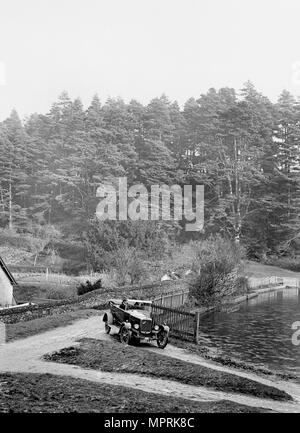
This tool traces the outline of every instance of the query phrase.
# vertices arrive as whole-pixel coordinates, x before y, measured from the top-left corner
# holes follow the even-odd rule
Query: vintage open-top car
[[[103,320],[105,323],[105,329],[108,334],[112,328],[117,327],[119,332],[121,343],[128,344],[131,342],[147,341],[156,340],[158,347],[165,348],[168,342],[169,334],[169,327],[165,324],[156,323],[156,322],[151,316],[151,301],[128,299],[125,304],[120,300],[109,300],[110,312],[104,313]]]

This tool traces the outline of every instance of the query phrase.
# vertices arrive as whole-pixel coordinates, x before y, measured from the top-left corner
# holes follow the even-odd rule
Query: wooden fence
[[[176,337],[184,339],[191,340],[198,343],[199,331],[199,319],[200,313],[193,313],[176,308],[172,308],[160,305],[157,305],[154,303],[151,308],[151,317],[158,323],[164,323],[170,327],[170,334]]]
[[[272,276],[270,277],[257,278],[255,277],[250,277],[247,282],[247,286],[251,289],[258,288],[270,287],[280,285],[284,284],[283,283],[283,278]]]
[[[251,289],[268,287],[277,286],[284,285],[282,286],[295,287],[300,287],[300,279],[287,277],[283,277],[271,276],[272,277],[258,278],[252,277],[248,279],[247,286]]]
[[[287,277],[283,277],[282,280],[283,280],[282,284],[288,287],[293,287],[300,288],[300,279]]]
[[[61,268],[57,266],[53,265],[54,266],[47,266],[35,265],[37,266],[29,265],[21,265],[9,264],[9,268],[11,272],[18,273],[36,273],[45,274],[47,273],[58,274],[61,272]]]
[[[153,302],[156,304],[154,305],[172,308],[177,308],[184,305],[187,302],[189,294],[189,289],[187,289],[180,291],[171,293],[155,298]]]

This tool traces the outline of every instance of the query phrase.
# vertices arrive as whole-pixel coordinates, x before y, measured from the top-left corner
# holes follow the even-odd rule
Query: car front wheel
[[[168,342],[168,333],[164,331],[160,331],[157,336],[157,344],[159,348],[163,349],[167,346]]]
[[[132,334],[131,330],[130,330],[124,326],[122,326],[120,330],[120,339],[123,344],[129,344],[131,339]]]

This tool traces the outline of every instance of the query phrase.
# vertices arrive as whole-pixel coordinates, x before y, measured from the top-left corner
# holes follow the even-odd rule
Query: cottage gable
[[[0,308],[11,306],[16,304],[13,296],[13,285],[16,284],[16,283],[12,275],[5,264],[2,258],[0,256]]]

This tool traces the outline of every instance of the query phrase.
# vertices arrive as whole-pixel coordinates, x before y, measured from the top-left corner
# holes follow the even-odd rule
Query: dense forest
[[[232,88],[211,89],[197,99],[189,98],[181,109],[177,102],[171,102],[165,95],[155,98],[146,106],[135,100],[126,103],[121,99],[109,99],[102,105],[97,95],[93,98],[89,107],[85,110],[80,99],[71,100],[65,91],[46,115],[35,113],[22,121],[15,110],[0,125],[0,227],[23,233],[32,233],[42,226],[56,227],[65,239],[80,240],[93,220],[98,201],[96,191],[99,184],[126,175],[129,184],[142,183],[146,186],[156,183],[188,185],[204,184],[205,188],[205,221],[203,234],[191,233],[192,237],[218,234],[245,244],[249,257],[263,258],[270,254],[292,254],[297,246],[300,223],[300,103],[289,93],[284,90],[275,104],[255,89],[248,81],[238,93]],[[181,233],[181,241],[189,235]]]

